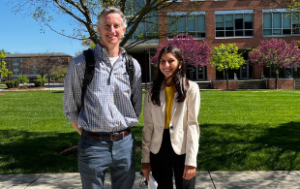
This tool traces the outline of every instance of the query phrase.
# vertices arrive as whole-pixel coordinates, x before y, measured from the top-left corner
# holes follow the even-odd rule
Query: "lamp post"
[[[147,56],[147,49],[144,50],[145,62],[144,60],[145,64],[144,62],[145,68],[145,76],[146,78],[145,83],[146,81],[145,85],[145,89],[147,89],[147,84],[148,76],[147,78],[148,72],[148,68],[147,70],[148,64],[148,60],[149,60]]]

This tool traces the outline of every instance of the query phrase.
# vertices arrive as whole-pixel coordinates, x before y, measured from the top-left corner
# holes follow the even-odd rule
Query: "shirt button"
[[[170,126],[170,129],[173,129],[173,126]]]

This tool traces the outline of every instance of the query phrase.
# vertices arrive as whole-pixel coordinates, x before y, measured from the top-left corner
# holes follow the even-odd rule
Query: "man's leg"
[[[111,158],[111,141],[102,141],[99,139],[90,138],[90,137],[81,136],[81,139],[78,148],[78,166],[81,177],[82,183],[82,189],[104,189],[104,178],[106,169],[108,168],[112,161]]]
[[[135,141],[134,136],[131,134],[118,141],[114,141],[112,147],[112,157],[113,161],[111,166],[110,167],[112,185],[112,189],[132,189],[134,183],[135,177]]]

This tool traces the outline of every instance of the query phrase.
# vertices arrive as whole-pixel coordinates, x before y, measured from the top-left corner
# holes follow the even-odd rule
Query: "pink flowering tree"
[[[272,39],[268,41],[267,40],[263,41],[261,41],[261,45],[257,48],[252,50],[249,54],[249,58],[251,62],[255,65],[262,67],[270,66],[271,67],[275,69],[276,75],[276,81],[275,88],[278,89],[279,69],[282,68],[292,68],[290,67],[295,66],[299,67],[300,52],[298,48],[297,43],[296,41],[292,41],[292,42],[288,44],[283,40]]]
[[[156,66],[158,65],[158,57],[160,52],[165,46],[170,45],[176,46],[181,52],[186,63],[190,65],[195,66],[199,65],[202,66],[206,66],[210,65],[209,55],[210,53],[210,48],[207,43],[203,41],[200,45],[191,35],[178,34],[180,35],[174,36],[173,40],[169,40],[167,44],[160,46],[156,48],[157,52],[150,60],[153,65]]]

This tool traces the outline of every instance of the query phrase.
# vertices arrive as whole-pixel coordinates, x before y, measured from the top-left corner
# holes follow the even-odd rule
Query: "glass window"
[[[291,35],[299,35],[300,33],[300,21],[299,17],[300,13],[294,12],[289,12],[288,13],[286,9],[264,9],[263,12],[263,35],[266,36],[270,36]]]
[[[18,63],[19,62],[18,59],[13,59],[13,63]]]
[[[195,38],[205,38],[206,36],[206,21],[205,12],[189,12],[191,13],[185,12],[170,12],[168,15],[167,19],[168,27],[168,38],[172,38],[180,33],[188,34],[193,36]]]
[[[253,32],[254,25],[253,24],[253,11],[251,10],[238,10],[236,11],[215,11],[215,21],[216,37],[243,37],[248,36],[250,37],[254,35]]]

